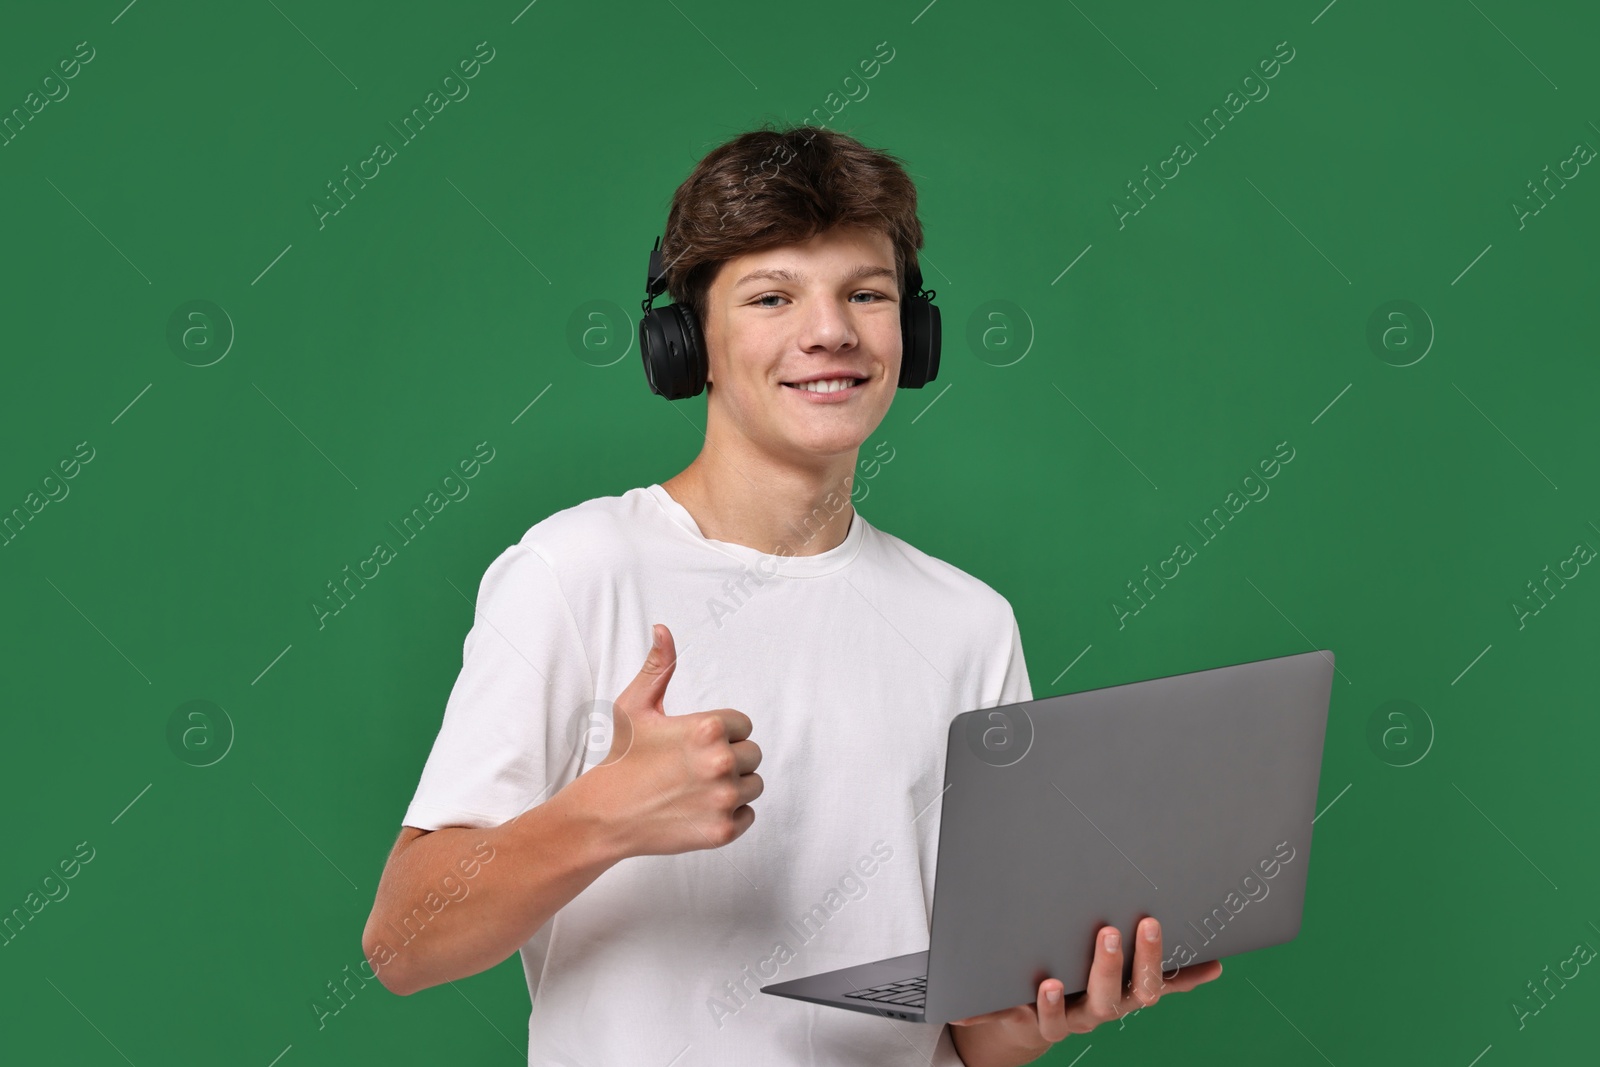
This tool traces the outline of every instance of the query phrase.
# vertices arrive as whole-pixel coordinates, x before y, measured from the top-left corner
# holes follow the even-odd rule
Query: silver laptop
[[[1098,928],[1112,924],[1124,934],[1124,982],[1132,975],[1132,935],[1140,918],[1153,914],[1163,926],[1163,971],[1291,941],[1300,930],[1334,662],[1332,651],[1319,650],[960,713],[949,724],[929,950],[763,986],[762,992],[910,1021],[940,1023],[1036,1001],[1038,983],[1052,976],[1064,983],[1066,996],[1085,990]]]

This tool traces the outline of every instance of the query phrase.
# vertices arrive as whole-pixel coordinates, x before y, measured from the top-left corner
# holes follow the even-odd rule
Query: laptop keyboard
[[[852,998],[908,1007],[921,1008],[925,1006],[926,975],[905,980],[873,987],[846,994]]]

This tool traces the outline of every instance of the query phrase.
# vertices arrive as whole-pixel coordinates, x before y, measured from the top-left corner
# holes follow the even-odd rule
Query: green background
[[[1296,941],[1230,960],[1223,980],[1056,1048],[1047,1062],[1121,1063],[1544,1064],[1591,1056],[1600,982],[1589,967],[1521,1025],[1511,1004],[1581,941],[1598,947],[1594,673],[1600,582],[1585,566],[1541,605],[1526,586],[1600,538],[1594,326],[1600,179],[1589,165],[1521,225],[1512,203],[1581,141],[1600,146],[1593,8],[1505,3],[973,4],[950,0],[764,7],[724,0],[657,3],[185,4],[111,1],[8,12],[0,44],[0,113],[18,107],[80,40],[96,55],[0,152],[6,224],[0,512],[20,507],[81,441],[95,457],[0,550],[5,616],[4,797],[9,819],[0,909],[12,910],[83,840],[96,855],[0,952],[0,1060],[76,1064],[524,1063],[528,996],[516,957],[474,978],[399,999],[372,983],[320,1029],[310,1002],[360,954],[360,929],[457,670],[478,580],[493,557],[551,511],[672,476],[699,451],[705,397],[671,405],[647,392],[633,339],[646,259],[676,186],[706,151],[758,122],[814,115],[884,40],[895,56],[829,124],[905,160],[920,189],[926,284],[938,291],[946,339],[938,381],[901,396],[869,443],[895,449],[858,504],[871,522],[986,580],[1015,605],[1037,696],[1320,648],[1338,654],[1305,923]],[[396,560],[321,628],[309,604],[483,440],[496,457]],[[484,40],[495,58],[366,188],[320,227],[310,204]],[[1295,456],[1209,545],[1191,530],[1282,442]],[[1295,56],[1209,145],[1191,130],[1285,40]],[[1184,139],[1197,157],[1119,227],[1112,204]],[[1198,555],[1134,616],[1127,586],[1182,540]],[[194,699],[225,709],[188,749],[167,739],[175,709]],[[220,307],[183,343],[168,342],[169,321],[196,299]],[[1418,307],[1375,346],[1367,326],[1396,299]]]

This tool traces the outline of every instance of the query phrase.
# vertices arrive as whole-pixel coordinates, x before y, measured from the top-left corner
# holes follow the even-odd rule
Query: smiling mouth
[[[787,387],[809,392],[826,393],[836,392],[863,384],[868,379],[854,378],[841,378],[802,383],[781,383]]]

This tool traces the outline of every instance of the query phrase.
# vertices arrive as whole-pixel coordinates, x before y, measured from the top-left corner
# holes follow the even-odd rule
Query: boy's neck
[[[858,449],[829,459],[821,468],[809,469],[774,463],[755,454],[731,459],[720,450],[708,447],[686,468],[661,486],[690,513],[705,538],[746,546],[773,555],[812,556],[835,548],[845,540],[853,520],[854,509],[850,502]]]

